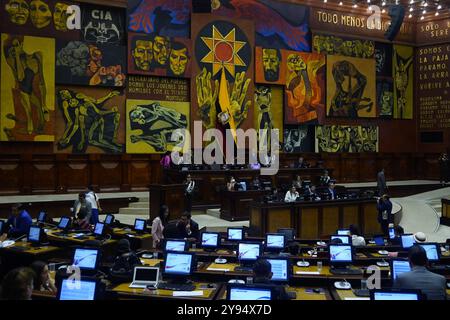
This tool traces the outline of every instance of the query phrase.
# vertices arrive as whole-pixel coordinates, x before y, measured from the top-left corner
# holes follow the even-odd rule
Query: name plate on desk
[[[173,296],[203,296],[203,291],[201,290],[197,291],[173,291]]]
[[[210,271],[216,271],[229,272],[230,270],[231,269],[223,268],[217,268],[213,267],[209,267],[205,270]]]
[[[317,271],[297,271],[296,274],[311,275],[320,275],[321,273]]]

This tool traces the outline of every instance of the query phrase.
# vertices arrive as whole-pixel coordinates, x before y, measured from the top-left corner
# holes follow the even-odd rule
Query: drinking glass
[[[321,273],[323,264],[322,265],[322,261],[318,261],[317,264],[317,269],[319,273]]]

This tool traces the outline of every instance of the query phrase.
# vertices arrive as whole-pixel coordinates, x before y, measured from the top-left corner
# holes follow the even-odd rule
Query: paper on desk
[[[370,300],[370,298],[366,297],[345,297],[344,300]]]
[[[76,234],[75,234],[71,237],[75,238],[80,237],[86,235],[83,233],[78,233]]]
[[[208,267],[207,270],[210,271],[218,271],[229,272],[230,270],[231,269],[221,268]]]
[[[173,296],[202,296],[203,294],[203,290],[198,290],[200,291],[173,291]]]
[[[321,273],[317,271],[297,271],[296,274],[311,274],[318,275]]]

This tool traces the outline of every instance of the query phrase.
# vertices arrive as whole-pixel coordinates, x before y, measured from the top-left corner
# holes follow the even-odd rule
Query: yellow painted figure
[[[32,0],[30,3],[30,15],[31,21],[34,26],[39,29],[43,28],[47,26],[51,23],[52,19],[52,14],[48,5],[48,4],[40,0]]]
[[[176,76],[180,76],[184,74],[185,73],[189,58],[188,55],[188,51],[185,45],[175,42],[177,43],[173,43],[172,48],[170,52],[169,67],[170,65],[170,74],[172,74]]]
[[[68,17],[67,10],[68,6],[67,4],[58,2],[55,5],[53,17],[54,25],[56,30],[61,31],[67,31],[67,21]]]
[[[10,21],[18,25],[23,25],[27,22],[29,15],[30,12],[28,3],[24,0],[9,0],[5,5],[6,12],[9,14]]]
[[[170,41],[168,37],[160,36],[155,36],[153,46],[153,53],[155,65],[158,67],[164,67],[167,63],[170,50]]]
[[[147,71],[151,70],[150,69],[153,58],[153,45],[151,41],[149,40],[139,39],[135,41],[135,46],[132,52],[132,57],[133,55],[135,65],[138,70]]]
[[[262,48],[262,58],[264,74],[265,80],[271,82],[275,82],[279,80],[281,57],[280,51],[278,49],[274,49]]]

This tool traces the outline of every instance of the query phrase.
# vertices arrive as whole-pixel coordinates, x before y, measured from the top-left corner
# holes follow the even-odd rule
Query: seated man
[[[284,287],[270,282],[273,275],[272,270],[271,264],[266,259],[260,258],[255,262],[253,269],[254,277],[254,284],[262,284],[266,287],[274,288],[275,294],[274,300],[285,300],[289,299]]]
[[[358,227],[355,225],[350,225],[349,228],[350,234],[352,238],[352,245],[355,246],[365,246],[366,244],[366,242],[364,238],[361,234]]]
[[[194,242],[198,240],[199,238],[199,226],[193,219],[192,221],[191,215],[190,213],[185,211],[181,216],[176,226],[177,227],[176,238],[181,238],[186,239],[189,241]]]
[[[6,225],[10,227],[8,234],[11,237],[15,238],[20,237],[27,234],[32,223],[32,218],[26,210],[22,208],[22,204],[15,204],[12,208],[12,214],[7,221]]]
[[[398,275],[394,283],[394,288],[421,290],[428,300],[446,300],[446,280],[444,276],[430,272],[427,268],[428,261],[425,249],[418,245],[414,245],[409,249],[408,258],[412,270],[409,272],[402,273]]]
[[[330,200],[334,200],[338,199],[337,193],[335,189],[335,184],[333,183],[329,183],[328,186],[328,191],[327,189],[328,195],[328,199]]]
[[[290,190],[288,191],[287,192],[285,196],[285,202],[295,202],[299,196],[299,194],[296,190],[295,186],[292,186]]]
[[[320,201],[321,199],[317,192],[316,191],[316,187],[313,185],[312,185],[307,187],[306,186],[304,196],[305,194],[305,199],[308,199],[312,201]]]
[[[331,177],[329,175],[327,170],[325,170],[324,173],[324,175],[320,177],[320,185],[322,186],[326,186],[330,183],[331,179]]]
[[[299,157],[299,158],[295,165],[296,168],[308,168],[310,165],[305,161],[303,157]]]

